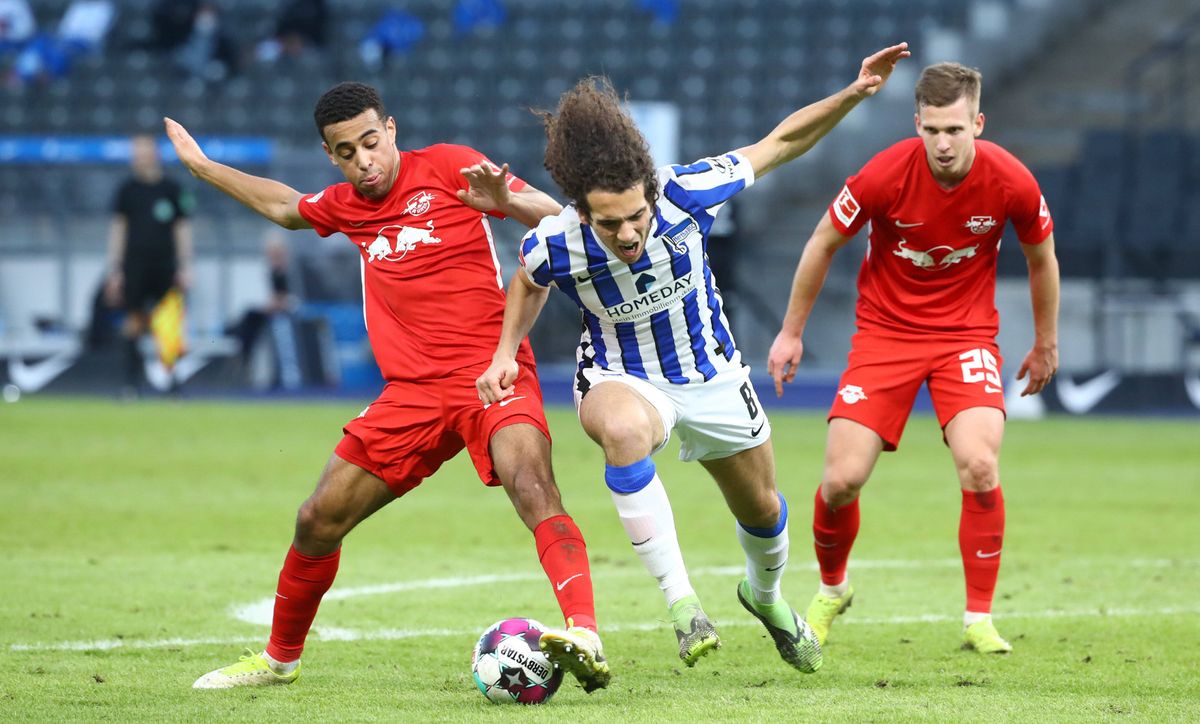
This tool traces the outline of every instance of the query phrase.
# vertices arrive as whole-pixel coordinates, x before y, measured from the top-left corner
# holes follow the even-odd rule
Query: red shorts
[[[345,435],[335,450],[336,455],[382,478],[398,497],[413,489],[466,447],[481,480],[488,486],[500,485],[489,451],[490,439],[497,430],[510,424],[525,423],[534,425],[549,439],[549,431],[542,405],[542,395],[532,360],[521,360],[522,372],[515,385],[515,393],[501,402],[485,407],[476,394],[475,379],[489,367],[487,363],[458,370],[439,380],[390,381],[376,400],[343,428]]]
[[[917,393],[922,383],[927,382],[939,423],[943,428],[961,411],[975,407],[993,407],[1004,411],[1004,393],[1000,374],[1002,359],[995,342],[976,339],[954,340],[907,340],[860,333],[854,335],[847,368],[840,379],[838,392],[829,414],[829,419],[840,417],[856,421],[875,431],[884,440],[884,449],[890,451],[897,448]]]

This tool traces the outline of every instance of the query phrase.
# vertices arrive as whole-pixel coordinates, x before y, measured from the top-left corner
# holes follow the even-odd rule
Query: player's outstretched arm
[[[1035,340],[1033,346],[1026,356],[1017,374],[1017,379],[1030,378],[1020,396],[1038,394],[1054,375],[1058,367],[1057,322],[1060,296],[1059,268],[1054,249],[1054,238],[1052,233],[1039,244],[1022,244],[1021,248],[1026,257],[1030,278],[1030,290],[1035,332]]]
[[[807,152],[863,99],[875,94],[883,87],[898,61],[910,56],[907,43],[901,43],[881,50],[863,60],[858,77],[846,88],[822,100],[809,105],[793,113],[785,119],[769,134],[757,143],[739,150],[750,162],[757,178]]]
[[[549,294],[549,288],[536,285],[528,277],[523,268],[518,268],[509,286],[500,339],[490,367],[475,381],[480,400],[489,404],[497,402],[513,394],[513,386],[519,374],[519,366],[515,359],[520,343],[528,334],[544,306]]]
[[[489,164],[481,163],[459,170],[469,183],[468,190],[458,190],[458,198],[471,207],[484,212],[498,211],[530,228],[535,227],[542,218],[560,213],[562,206],[551,197],[529,185],[517,192],[511,191],[508,185],[508,163],[499,168]]]
[[[803,353],[802,335],[813,306],[825,280],[834,254],[851,239],[842,235],[833,224],[827,211],[818,224],[804,249],[794,277],[790,298],[782,327],[770,349],[768,359],[768,372],[774,380],[777,396],[783,396],[783,383],[793,381]]]
[[[276,224],[289,229],[313,228],[300,214],[297,207],[302,194],[281,182],[250,175],[209,159],[186,129],[173,119],[164,118],[166,133],[183,165],[196,177],[212,185]]]

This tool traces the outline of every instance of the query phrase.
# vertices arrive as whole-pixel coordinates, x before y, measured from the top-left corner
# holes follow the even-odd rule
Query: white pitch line
[[[331,589],[323,600],[335,600],[408,591],[454,588],[497,583],[545,580],[543,575],[530,573],[441,578]],[[153,640],[118,639],[48,643],[10,644],[12,651],[96,651],[126,648],[132,649],[165,648],[205,645],[241,645],[247,642],[246,638],[172,638]],[[328,626],[315,626],[312,631],[314,637],[324,641],[397,640],[418,637],[472,636],[476,631],[443,628],[359,630]],[[1200,613],[1200,607],[1174,607],[1159,609],[1100,608],[1069,611],[1054,610],[1005,613],[997,618],[1043,618],[1166,615],[1187,615]],[[1105,565],[1122,565],[1134,568],[1200,567],[1200,561],[1193,559],[1128,559],[1123,561],[1080,559],[1062,562],[1068,566]],[[948,558],[931,560],[874,560],[852,561],[852,567],[858,569],[905,569],[955,567],[962,566],[959,559]],[[274,596],[231,607],[230,615],[245,623],[270,626],[274,601]],[[958,621],[958,615],[926,615],[847,619],[845,623],[867,625],[888,625]],[[695,567],[692,576],[735,576],[745,573],[742,566]],[[646,631],[665,626],[665,622],[610,624],[604,630],[619,631]],[[593,573],[593,578],[645,576],[641,569],[624,571],[601,570]],[[722,627],[758,624],[748,619],[721,623]],[[816,571],[815,562],[791,568]]]
[[[119,639],[90,641],[70,641],[54,643],[11,644],[10,651],[95,651],[121,649],[150,649],[184,647],[200,645],[243,645],[250,642],[244,637],[184,639],[180,638],[153,640]],[[1110,608],[1009,612],[997,615],[998,620],[1034,619],[1169,616],[1200,615],[1200,607],[1168,607],[1153,609],[1122,608]],[[319,636],[321,641],[379,641],[415,638],[472,637],[478,633],[477,629],[428,628],[424,629],[383,629],[368,631],[337,629]],[[929,615],[856,618],[852,616],[839,621],[839,625],[902,625],[916,623],[939,623],[961,621],[961,615]],[[613,632],[658,630],[669,625],[664,622],[619,623],[605,626],[604,630]],[[722,628],[760,625],[755,620],[740,619],[718,622]]]

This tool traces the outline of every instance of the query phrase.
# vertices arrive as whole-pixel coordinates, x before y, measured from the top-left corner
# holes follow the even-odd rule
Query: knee
[[[297,514],[295,534],[296,541],[308,547],[336,547],[348,531],[348,521],[326,511],[315,498],[311,497],[301,505]]]
[[[749,512],[748,520],[740,521],[757,528],[772,528],[778,524],[784,511],[778,491],[773,486],[771,489],[762,491],[755,495],[751,502],[753,507]]]
[[[851,502],[856,499],[866,482],[867,476],[862,472],[849,465],[827,465],[822,482],[822,496],[827,504],[834,508],[840,507]]]
[[[652,451],[653,441],[649,421],[643,419],[618,419],[614,416],[605,418],[593,425],[593,429],[589,431],[592,437],[604,450],[609,463],[615,465],[627,465],[649,456]]]
[[[998,462],[995,456],[988,454],[970,456],[959,464],[959,475],[963,489],[978,492],[985,492],[993,489],[999,485],[998,472]]]

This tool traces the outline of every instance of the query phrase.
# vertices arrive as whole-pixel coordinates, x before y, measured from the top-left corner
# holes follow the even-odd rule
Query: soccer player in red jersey
[[[573,672],[588,691],[608,685],[609,672],[597,634],[589,564],[583,537],[562,506],[551,468],[549,435],[536,375],[524,376],[518,393],[501,405],[484,405],[477,397],[474,381],[489,365],[503,317],[505,295],[486,214],[531,225],[561,209],[558,203],[468,147],[444,144],[407,152],[396,148],[396,126],[373,87],[358,83],[341,83],[320,96],[313,115],[325,152],[347,179],[314,194],[302,194],[281,183],[247,174],[210,160],[180,124],[165,118],[166,130],[183,164],[194,174],[285,229],[314,228],[322,237],[341,231],[361,252],[365,326],[386,384],[380,396],[347,426],[313,493],[299,508],[293,541],[279,578],[270,640],[264,651],[199,678],[196,689],[293,682],[298,677],[300,656],[319,603],[336,576],[342,538],[363,519],[414,488],[465,447],[485,485],[503,485],[520,518],[533,533],[540,562],[550,580],[568,628],[560,634],[576,644],[564,666]],[[535,361],[526,339],[519,354],[532,369]]]
[[[1058,266],[1054,251],[1052,218],[1033,176],[1016,158],[994,143],[978,140],[986,121],[979,109],[981,77],[977,71],[952,62],[924,68],[915,88],[917,138],[902,141],[878,154],[846,183],[808,240],[797,268],[785,319],[769,353],[768,368],[780,396],[783,382],[792,382],[803,352],[802,333],[835,253],[870,222],[869,247],[858,276],[857,331],[829,418],[825,465],[815,502],[814,541],[822,584],[805,616],[823,644],[834,619],[850,605],[854,594],[846,573],[848,557],[859,527],[858,496],[881,452],[896,450],[919,386],[926,382],[963,491],[959,538],[966,582],[963,646],[991,654],[1012,651],[992,623],[990,612],[1000,561],[1005,517],[997,464],[1005,418],[994,292],[997,254],[1006,220],[1014,224],[1029,270],[1035,339],[1016,376],[1028,380],[1021,395],[1038,394],[1057,369]]]

